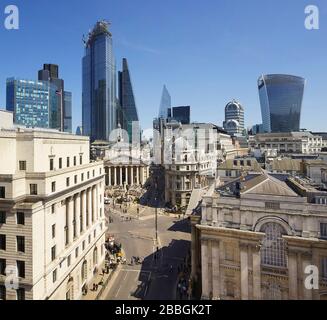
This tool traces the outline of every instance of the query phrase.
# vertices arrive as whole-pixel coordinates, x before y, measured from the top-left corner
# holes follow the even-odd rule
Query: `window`
[[[273,209],[277,210],[280,209],[280,203],[278,202],[266,202],[265,204],[265,208],[268,209]]]
[[[67,168],[70,167],[70,159],[71,158],[67,157]]]
[[[237,160],[234,160],[233,163],[234,166],[237,166]]]
[[[6,275],[6,260],[4,259],[0,259],[0,275]]]
[[[93,177],[95,177],[95,170],[93,170]]]
[[[54,214],[55,212],[55,204],[52,204],[51,207],[51,213]]]
[[[4,285],[0,285],[0,300],[6,300],[6,287]]]
[[[53,278],[53,282],[54,284],[57,280],[57,270],[56,268],[53,272],[52,276]]]
[[[87,277],[87,261],[84,261],[82,265],[81,272],[81,276],[83,282]]]
[[[85,241],[83,241],[82,244],[82,250],[85,250]]]
[[[96,238],[96,230],[94,230],[94,238]]]
[[[247,166],[251,166],[251,160],[247,160]]]
[[[91,241],[91,235],[89,235],[88,238],[88,242],[90,245]]]
[[[38,194],[37,191],[37,184],[30,184],[30,194],[33,195],[37,195]]]
[[[75,167],[77,163],[76,160],[76,156],[74,156],[74,161],[73,159],[74,163],[74,165]]]
[[[80,155],[80,165],[82,165],[82,155]]]
[[[24,288],[20,288],[16,290],[17,298],[17,300],[25,300],[25,290]]]
[[[320,223],[320,237],[323,239],[327,239],[327,223]]]
[[[5,187],[1,186],[0,187],[0,198],[4,199],[5,197]]]
[[[69,267],[71,264],[71,256],[70,254],[67,258],[67,266]]]
[[[78,248],[79,250],[78,246],[75,250],[75,258],[77,258],[79,254],[79,252]]]
[[[59,158],[59,169],[62,169],[62,158]]]
[[[84,179],[84,173],[82,173],[81,176],[81,180],[83,183]]]
[[[75,175],[74,178],[74,183],[77,184],[77,175]]]
[[[26,171],[26,161],[19,161],[19,170],[22,171]]]
[[[25,278],[25,262],[23,261],[17,261],[17,267],[18,273],[18,277],[23,278]]]
[[[285,243],[282,237],[286,233],[282,226],[277,223],[270,222],[263,225],[260,231],[266,233],[262,243],[261,254],[261,261],[263,265],[283,267],[287,267],[286,252]]]
[[[25,216],[24,212],[17,212],[16,215],[17,224],[20,225],[25,225]]]
[[[54,159],[50,159],[50,171],[53,171],[54,169]]]
[[[51,249],[51,261],[54,261],[56,258],[56,246],[53,246]]]
[[[6,212],[4,211],[0,211],[0,224],[6,224]]]
[[[56,190],[56,182],[52,182],[51,184],[51,188],[52,192],[55,192]]]
[[[90,173],[88,171],[87,173],[87,179],[91,178],[90,177]]]
[[[100,168],[99,173],[100,171],[100,176],[102,173],[102,168]]]
[[[54,223],[52,226],[52,239],[54,239],[56,235],[56,226]]]
[[[327,279],[327,257],[323,257],[321,260],[321,276],[323,279]]]
[[[0,235],[0,250],[6,250],[6,235]]]
[[[69,187],[70,185],[70,179],[68,176],[66,179],[66,187]]]
[[[23,236],[18,236],[16,237],[17,245],[17,251],[20,252],[25,252],[25,237]]]

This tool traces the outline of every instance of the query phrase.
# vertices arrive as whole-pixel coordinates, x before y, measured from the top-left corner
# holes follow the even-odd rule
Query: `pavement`
[[[178,220],[174,217],[162,215],[158,215],[158,242],[155,238],[155,221],[154,208],[143,207],[139,210],[141,218],[137,219],[137,209],[133,206],[132,210],[128,209],[127,215],[132,217],[132,221],[124,221],[121,216],[126,216],[126,213],[122,213],[118,210],[113,210],[109,205],[106,209],[107,220],[109,221],[109,215],[114,222],[108,224],[108,233],[114,235],[116,241],[122,244],[128,264],[122,266],[116,271],[114,276],[109,282],[103,295],[103,299],[110,300],[142,300],[146,299],[157,300],[171,300],[176,298],[176,283],[178,280],[178,266],[182,263],[189,252],[191,238],[189,220]],[[130,263],[133,256],[142,258],[142,263],[135,265]]]

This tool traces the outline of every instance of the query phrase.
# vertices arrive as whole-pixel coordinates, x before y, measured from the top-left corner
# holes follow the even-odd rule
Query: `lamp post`
[[[158,199],[157,186],[158,186],[157,182],[157,178],[155,178],[155,188],[156,192],[155,201],[155,234],[156,244],[158,244],[158,213],[157,209],[158,203]]]

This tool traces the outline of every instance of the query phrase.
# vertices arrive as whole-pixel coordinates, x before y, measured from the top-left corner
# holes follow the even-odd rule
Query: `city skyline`
[[[0,34],[7,46],[0,54],[1,59],[8,62],[2,68],[0,75],[3,90],[0,90],[0,108],[5,109],[5,79],[12,76],[31,79],[35,78],[34,71],[41,63],[54,63],[59,65],[68,90],[73,93],[73,133],[81,123],[82,97],[82,70],[80,61],[83,55],[82,36],[98,20],[104,18],[110,21],[117,61],[124,57],[128,59],[133,75],[134,92],[137,97],[142,129],[150,128],[159,106],[162,86],[166,84],[173,98],[172,105],[190,105],[192,109],[192,120],[213,122],[222,126],[225,104],[232,99],[238,99],[245,108],[245,124],[247,128],[261,121],[260,104],[256,81],[260,74],[277,73],[293,74],[305,78],[307,82],[304,96],[301,127],[311,130],[326,131],[324,120],[327,115],[325,104],[327,98],[323,82],[323,71],[327,63],[325,58],[327,50],[323,40],[326,34],[326,28],[321,18],[320,30],[308,31],[304,26],[306,0],[295,3],[278,1],[264,5],[257,1],[247,4],[238,1],[206,2],[206,6],[191,3],[185,10],[184,1],[142,6],[126,0],[120,4],[104,1],[97,1],[92,5],[73,2],[66,4],[57,24],[48,23],[47,33],[53,37],[33,39],[33,35],[46,18],[41,15],[51,4],[38,1],[34,9],[22,2],[18,1],[20,12],[20,29],[16,31],[0,30]],[[268,31],[258,29],[258,17],[264,17],[266,26],[270,26]],[[326,5],[321,1],[317,1],[321,15],[326,14]],[[120,18],[122,6],[129,18],[128,23]],[[24,59],[17,59],[23,49],[27,64]],[[189,27],[190,20],[197,21],[196,27]],[[26,47],[22,41],[28,37],[30,46]],[[72,10],[79,12],[76,16],[71,16]],[[215,19],[228,15],[231,19]],[[199,44],[194,48],[194,36]],[[67,50],[58,50],[62,46],[66,46]],[[37,20],[39,24],[30,23]],[[313,107],[317,111],[312,113]]]

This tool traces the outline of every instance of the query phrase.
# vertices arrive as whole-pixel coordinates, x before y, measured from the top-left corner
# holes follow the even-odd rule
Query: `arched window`
[[[95,266],[98,262],[98,256],[97,247],[96,247],[93,252],[93,265]]]
[[[261,262],[263,265],[283,267],[287,266],[286,250],[285,246],[285,242],[282,238],[282,235],[286,234],[285,230],[279,223],[270,222],[263,225],[260,231],[266,234],[263,240],[261,251]]]
[[[82,265],[81,274],[82,281],[86,280],[87,278],[87,261],[84,261]]]

